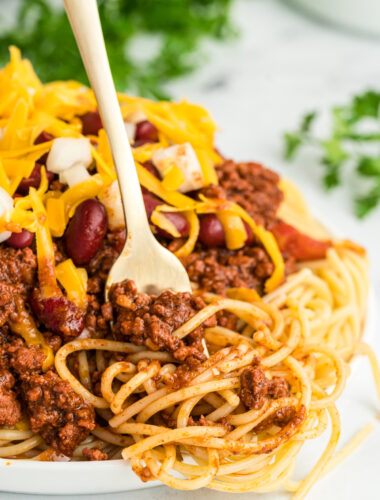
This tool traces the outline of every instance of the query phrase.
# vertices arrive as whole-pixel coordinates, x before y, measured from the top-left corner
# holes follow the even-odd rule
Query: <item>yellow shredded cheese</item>
[[[163,188],[170,191],[174,191],[178,189],[183,183],[185,179],[183,174],[181,170],[175,165],[170,165],[166,171],[162,183]]]
[[[65,206],[65,213],[68,218],[72,217],[74,213],[77,206],[82,202],[90,198],[95,198],[99,194],[103,187],[103,182],[100,174],[95,174],[88,179],[80,183],[79,183],[65,191],[61,196],[61,200],[62,200]]]
[[[88,301],[86,290],[87,287],[85,277],[82,271],[86,271],[76,268],[76,267],[71,259],[68,259],[56,266],[56,271],[57,279],[66,291],[69,299],[79,307],[84,310],[86,309]]]
[[[262,300],[260,296],[255,290],[247,288],[239,287],[235,288],[231,288],[226,291],[228,297],[235,300],[239,300],[249,302],[255,302],[262,301]]]
[[[61,237],[64,233],[67,223],[67,219],[65,209],[65,205],[64,201],[60,198],[49,197],[46,201],[46,208],[48,225],[51,232],[52,236],[57,237]]]
[[[197,202],[191,198],[185,195],[175,191],[170,191],[164,188],[161,181],[153,175],[146,169],[140,164],[136,163],[136,167],[139,179],[141,185],[154,194],[169,204],[184,210],[195,208]]]
[[[243,247],[247,238],[247,233],[241,218],[239,216],[232,213],[228,211],[220,211],[216,214],[222,224],[224,230],[226,243],[226,247],[231,250],[235,250]]]
[[[156,209],[152,212],[151,216],[151,220],[153,224],[169,233],[171,235],[175,238],[179,238],[181,236],[179,232],[172,222],[167,218],[163,212]]]
[[[194,248],[198,238],[200,227],[199,219],[195,212],[189,210],[182,213],[186,218],[189,223],[190,227],[189,237],[183,246],[178,249],[174,254],[178,257],[183,257],[187,256],[191,254]]]
[[[39,190],[30,187],[29,195],[32,208],[35,214],[37,223],[36,232],[36,242],[38,266],[38,275],[40,288],[42,297],[51,297],[61,295],[56,282],[55,265],[55,259],[52,238],[49,228],[47,218],[47,213],[42,201],[42,196],[47,187],[47,181],[44,167],[41,171],[41,184]]]

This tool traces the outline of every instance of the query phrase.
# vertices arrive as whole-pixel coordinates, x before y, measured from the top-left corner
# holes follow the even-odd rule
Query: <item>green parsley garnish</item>
[[[189,73],[205,62],[205,57],[200,45],[205,39],[224,40],[236,34],[230,19],[231,0],[98,0],[100,15],[109,58],[116,86],[121,91],[127,90],[146,96],[158,98],[168,98],[164,85],[170,80]],[[75,79],[87,83],[86,75],[64,10],[48,0],[20,0],[15,24],[9,28],[3,18],[0,39],[0,63],[4,64],[9,59],[8,46],[15,45],[20,48],[24,56],[30,59],[38,74],[43,81]],[[148,40],[150,48],[153,44],[153,54],[147,58],[146,44],[136,48],[136,40],[143,37]]]
[[[346,106],[334,107],[331,111],[331,131],[325,139],[317,136],[312,130],[318,115],[315,111],[306,114],[302,119],[298,130],[284,134],[284,158],[291,161],[302,146],[309,146],[315,148],[319,155],[320,164],[324,167],[323,183],[326,189],[331,189],[343,183],[346,171],[353,168],[356,180],[362,182],[354,182],[359,186],[365,186],[364,191],[355,195],[354,205],[356,215],[360,218],[364,217],[380,204],[380,122],[379,118],[380,92],[370,90],[354,97]]]

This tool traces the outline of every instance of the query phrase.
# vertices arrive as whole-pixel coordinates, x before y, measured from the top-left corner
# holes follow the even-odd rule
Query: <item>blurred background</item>
[[[294,180],[302,190],[314,213],[338,234],[356,240],[368,249],[372,264],[372,282],[380,309],[380,128],[379,115],[380,91],[380,0],[100,0],[99,4],[109,57],[118,89],[156,99],[185,97],[208,108],[220,126],[216,144],[225,156],[241,160],[256,160]],[[42,80],[75,79],[86,82],[84,71],[60,1],[32,0],[0,0],[0,63],[6,63],[10,43],[19,46],[26,57],[30,58]],[[360,497],[366,500],[379,499],[377,473],[380,444],[380,431],[376,432],[345,464],[313,489],[309,499],[348,500]],[[377,400],[368,368],[364,362],[350,380],[350,388],[338,403],[344,417],[342,442],[347,442],[361,426],[373,419],[375,409],[367,402]],[[160,488],[127,494],[102,496],[103,499],[175,499],[180,493]],[[225,499],[224,495],[208,491],[201,493],[205,500]],[[181,493],[181,498],[188,500],[199,498],[199,492]],[[380,340],[374,337],[371,343],[380,355]],[[23,496],[0,494],[0,498],[15,499]],[[253,499],[252,495],[243,495],[238,498]]]

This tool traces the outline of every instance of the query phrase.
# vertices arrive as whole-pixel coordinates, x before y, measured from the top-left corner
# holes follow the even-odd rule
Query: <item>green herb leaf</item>
[[[380,93],[372,90],[369,90],[361,95],[355,96],[353,100],[352,107],[352,117],[357,120],[364,117],[372,117],[377,118],[379,115],[380,97]]]
[[[315,120],[317,116],[317,112],[315,110],[304,115],[301,122],[300,130],[303,134],[309,132],[311,127]]]
[[[355,199],[355,211],[358,217],[362,218],[380,204],[380,157],[377,152],[380,147],[380,125],[379,118],[380,92],[369,90],[361,94],[353,97],[347,105],[333,107],[331,111],[331,132],[324,138],[315,137],[311,132],[311,127],[316,117],[316,112],[309,113],[303,117],[299,130],[284,135],[285,159],[292,159],[301,148],[307,145],[315,147],[318,152],[321,164],[325,167],[322,179],[324,187],[329,190],[341,184],[344,179],[343,173],[347,166],[356,164],[357,183],[360,190],[359,177],[373,178],[374,184],[363,195]],[[363,153],[362,143],[369,142],[379,146],[372,149],[376,152],[372,155]],[[370,132],[361,132],[361,130],[368,130],[368,124]]]
[[[373,177],[380,177],[380,158],[376,157],[374,158],[365,156],[360,159],[356,168],[357,172],[364,176]]]
[[[164,86],[168,81],[193,71],[205,60],[201,42],[207,39],[222,41],[235,36],[237,32],[230,21],[230,8],[233,0],[167,0],[163,2],[155,0],[97,0],[111,68],[116,86],[121,91],[127,90],[151,97],[161,98],[168,97]],[[88,84],[86,75],[65,13],[62,8],[53,7],[50,0],[19,0],[19,9],[15,24],[8,28],[3,19],[0,34],[0,64],[6,63],[9,57],[8,47],[13,44],[20,48],[24,56],[30,58],[40,78],[44,81],[76,79]],[[146,52],[146,48],[136,49],[134,42],[140,37],[150,38],[157,49],[148,59],[140,58],[139,50]]]
[[[380,204],[380,180],[367,194],[360,197],[355,200],[355,210],[356,214],[359,218],[363,218],[367,215],[376,207]]]
[[[291,160],[295,155],[299,147],[302,143],[302,139],[299,134],[286,133],[284,136],[285,145],[284,156],[286,160]]]

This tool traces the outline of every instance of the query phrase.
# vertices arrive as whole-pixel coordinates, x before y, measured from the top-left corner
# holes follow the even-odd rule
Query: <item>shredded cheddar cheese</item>
[[[243,247],[247,237],[243,221],[251,228],[254,235],[264,246],[274,265],[274,272],[265,285],[266,291],[271,291],[282,282],[284,274],[284,262],[274,236],[264,228],[256,225],[250,216],[239,206],[224,200],[210,200],[201,196],[197,200],[178,191],[187,179],[186,172],[180,167],[178,158],[169,162],[160,179],[151,174],[143,165],[151,161],[156,151],[187,144],[196,155],[203,177],[202,185],[219,184],[215,166],[222,161],[214,146],[215,123],[204,108],[186,101],[174,102],[154,102],[139,97],[117,94],[124,121],[147,119],[158,129],[158,141],[133,148],[133,154],[140,184],[163,201],[164,205],[158,206],[151,216],[153,224],[178,238],[180,234],[163,212],[178,211],[189,221],[190,231],[187,240],[176,252],[177,257],[185,257],[193,251],[199,235],[200,223],[198,215],[206,213],[215,213],[223,225],[227,248],[234,250]],[[49,154],[55,140],[35,144],[42,132],[56,138],[83,138],[81,115],[97,110],[93,91],[76,81],[41,83],[28,60],[22,59],[20,51],[15,47],[10,47],[10,62],[0,72],[0,91],[2,98],[0,106],[0,185],[11,197],[17,191],[21,181],[30,176],[37,161],[45,166],[45,155]],[[0,232],[9,231],[18,232],[25,228],[37,234],[36,238],[40,283],[43,294],[49,295],[60,292],[57,279],[72,301],[84,308],[87,300],[85,270],[77,269],[69,259],[55,268],[52,237],[62,237],[77,206],[86,199],[100,197],[116,179],[112,155],[105,131],[101,129],[97,136],[86,136],[91,143],[92,164],[88,165],[89,178],[61,192],[49,189],[45,172],[41,169],[41,184],[39,189],[31,188],[27,194],[15,199],[13,208],[0,217]],[[243,297],[241,290],[236,292],[237,296]],[[250,300],[256,297],[249,295]]]
[[[82,309],[85,310],[87,306],[88,301],[87,292],[86,294],[87,284],[86,273],[80,272],[85,270],[77,269],[71,259],[67,259],[56,267],[56,271],[57,279],[66,291],[69,299]]]
[[[224,230],[227,248],[233,250],[238,249],[243,247],[247,238],[247,234],[243,223],[241,218],[233,213],[226,211],[221,210],[216,214],[222,224]]]
[[[62,198],[49,197],[46,201],[46,208],[48,225],[51,232],[52,236],[57,237],[63,236],[66,226],[66,217],[65,204]]]

